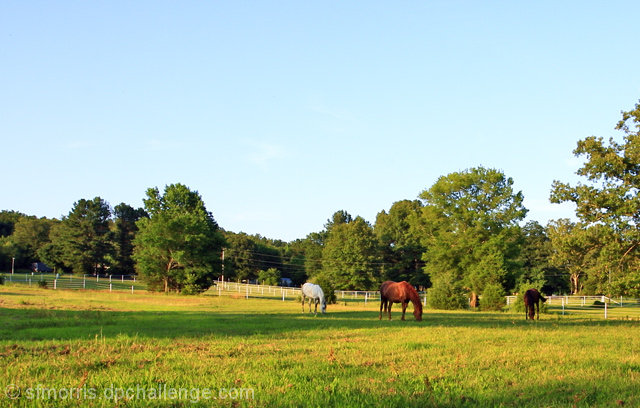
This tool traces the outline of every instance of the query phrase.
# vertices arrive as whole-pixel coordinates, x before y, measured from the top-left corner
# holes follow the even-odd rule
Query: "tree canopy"
[[[504,289],[514,287],[517,270],[521,235],[518,223],[526,216],[527,211],[522,204],[523,196],[521,192],[515,193],[512,188],[513,180],[497,170],[479,167],[441,177],[430,189],[424,191],[420,196],[424,201],[423,217],[424,233],[423,240],[425,269],[433,284],[431,305],[440,308],[458,308],[468,292],[474,306],[478,297],[489,284],[500,284]]]
[[[632,110],[622,113],[622,118],[615,127],[624,134],[621,142],[617,142],[614,138],[610,138],[607,145],[602,137],[590,136],[578,142],[574,154],[585,159],[583,166],[576,173],[586,178],[587,183],[579,183],[575,186],[557,181],[553,183],[550,199],[554,203],[569,202],[576,204],[576,215],[581,221],[583,229],[592,229],[605,240],[601,241],[602,250],[595,264],[600,271],[606,270],[611,284],[607,289],[599,288],[609,293],[640,293],[640,274],[638,270],[639,263],[640,227],[640,155],[640,103]],[[571,256],[567,253],[565,257]]]
[[[134,259],[136,260],[138,273],[145,277],[150,287],[159,287],[166,292],[170,290],[182,291],[186,293],[197,293],[210,287],[215,277],[220,274],[221,266],[220,256],[224,241],[220,230],[211,213],[207,211],[200,195],[181,184],[173,184],[165,187],[164,195],[156,188],[147,189],[147,197],[144,201],[145,209],[149,216],[139,219],[136,223],[139,230],[134,241]]]

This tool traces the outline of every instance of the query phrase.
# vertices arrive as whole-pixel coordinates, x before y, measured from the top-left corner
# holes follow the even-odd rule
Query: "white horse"
[[[311,314],[311,303],[313,299],[315,306],[315,313],[317,314],[318,303],[322,304],[321,305],[321,312],[326,314],[326,302],[324,294],[322,288],[318,285],[306,282],[302,287],[302,312],[304,313],[305,298],[308,297],[309,299],[309,311]]]

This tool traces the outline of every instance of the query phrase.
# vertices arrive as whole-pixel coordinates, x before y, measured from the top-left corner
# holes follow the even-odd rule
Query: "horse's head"
[[[417,321],[422,321],[422,316],[423,312],[422,310],[422,306],[420,302],[416,302],[418,303],[414,303],[414,309],[413,313],[416,320]]]
[[[323,314],[326,313],[326,300],[323,296],[321,304],[321,311]]]

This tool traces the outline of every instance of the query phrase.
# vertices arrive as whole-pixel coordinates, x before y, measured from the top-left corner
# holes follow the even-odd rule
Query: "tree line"
[[[414,200],[401,200],[377,214],[374,224],[340,209],[327,220],[323,230],[291,242],[227,231],[220,227],[198,193],[179,183],[147,190],[143,209],[122,203],[113,208],[100,197],[76,201],[68,215],[57,219],[38,218],[13,211],[0,212],[0,268],[7,270],[12,259],[22,268],[39,259],[59,271],[80,274],[140,274],[153,290],[198,293],[209,288],[218,279],[279,284],[283,278],[295,286],[309,279],[321,284],[329,294],[335,289],[374,290],[384,280],[405,280],[428,291],[428,302],[435,308],[459,308],[478,305],[479,298],[491,299],[534,286],[549,294],[594,294],[640,296],[640,197],[640,104],[625,112],[615,128],[623,133],[622,141],[592,136],[579,141],[573,153],[585,161],[577,173],[587,180],[576,185],[555,181],[550,190],[551,203],[573,202],[576,206],[576,220],[554,219],[544,226],[534,220],[523,225],[527,213],[522,192],[513,191],[513,180],[500,170],[478,167],[442,176]]]

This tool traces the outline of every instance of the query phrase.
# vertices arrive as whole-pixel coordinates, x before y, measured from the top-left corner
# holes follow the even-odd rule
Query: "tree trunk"
[[[577,294],[578,294],[580,289],[579,284],[579,274],[577,273],[573,273],[570,277],[572,289],[572,294],[576,295]]]
[[[472,292],[471,295],[470,307],[473,308],[475,308],[479,306],[479,300],[478,295],[474,292]]]

